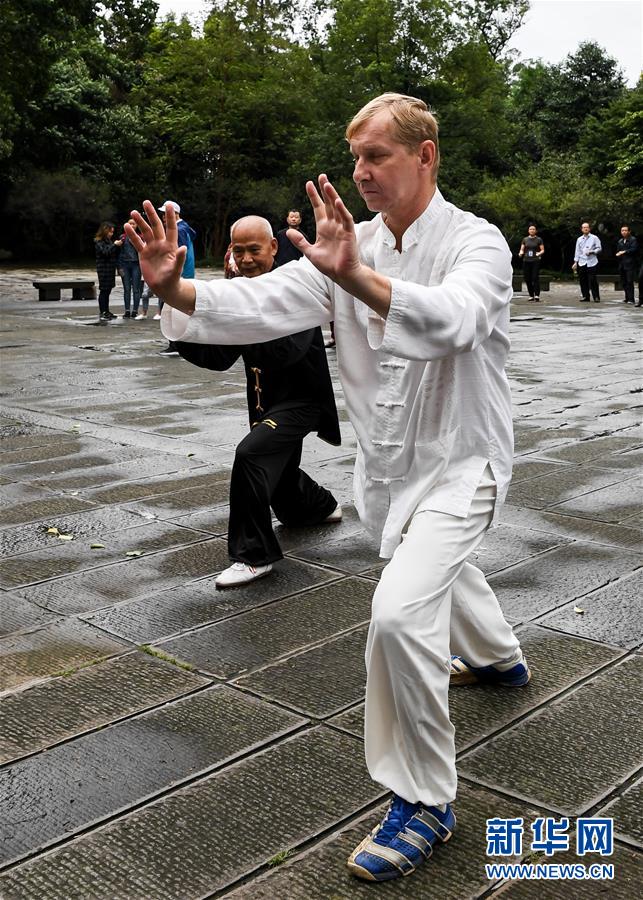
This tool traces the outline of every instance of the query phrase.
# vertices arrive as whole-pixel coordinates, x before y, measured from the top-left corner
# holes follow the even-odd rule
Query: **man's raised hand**
[[[311,245],[301,233],[293,229],[287,230],[287,236],[315,267],[346,291],[364,302],[383,318],[387,317],[390,306],[392,289],[390,280],[362,263],[359,256],[353,218],[336,191],[330,183],[326,175],[322,174],[319,178],[319,193],[312,181],[307,182],[306,191],[314,211],[316,224],[316,241]]]
[[[124,225],[129,238],[139,255],[142,277],[156,295],[171,303],[171,296],[177,292],[187,251],[186,246],[178,247],[178,237],[175,212],[172,206],[166,206],[166,227],[162,222],[152,203],[147,199],[143,204],[147,220],[137,211],[132,211],[131,216],[137,224],[140,234],[129,224]]]
[[[291,241],[310,261],[320,271],[342,286],[347,287],[360,269],[360,263],[353,218],[325,174],[320,174],[319,179],[319,192],[312,181],[307,182],[306,191],[314,212],[316,225],[316,241],[311,245],[300,232],[294,229],[288,229],[287,236]]]

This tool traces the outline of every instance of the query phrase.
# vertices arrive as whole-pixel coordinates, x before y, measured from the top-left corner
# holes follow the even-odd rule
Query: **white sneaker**
[[[215,584],[217,589],[238,586],[249,583],[265,575],[269,574],[272,570],[272,564],[260,566],[250,566],[241,562],[234,562],[231,566],[222,572],[216,579]]]
[[[159,320],[162,318],[160,313],[158,313],[154,315],[153,319],[155,320]]]
[[[140,313],[135,317],[137,321],[138,320],[146,319],[147,318],[147,314],[146,313],[144,314]]]
[[[343,514],[341,506],[338,504],[333,512],[322,521],[325,523],[337,523],[341,521]]]

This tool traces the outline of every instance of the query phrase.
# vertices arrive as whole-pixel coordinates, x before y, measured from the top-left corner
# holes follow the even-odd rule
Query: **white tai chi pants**
[[[491,470],[488,466],[476,492],[467,519],[429,510],[415,513],[404,537],[384,571],[373,599],[373,610],[366,651],[367,678],[365,720],[365,748],[367,765],[372,778],[407,801],[432,806],[453,801],[456,791],[454,728],[449,719],[448,698],[451,654],[460,655],[475,668],[495,664],[515,664],[523,660],[519,644],[482,572],[466,560],[481,540],[492,519],[497,489]]]

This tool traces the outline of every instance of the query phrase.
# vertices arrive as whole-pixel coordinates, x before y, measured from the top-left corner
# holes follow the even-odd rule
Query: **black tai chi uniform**
[[[283,554],[272,528],[270,506],[283,525],[294,527],[317,524],[333,512],[338,504],[332,494],[312,480],[300,467],[303,438],[315,430],[319,437],[334,445],[341,443],[338,417],[321,329],[317,327],[297,334],[263,343],[237,346],[210,345],[176,342],[176,348],[185,359],[199,366],[220,371],[229,369],[241,355],[245,366],[250,432],[237,447],[231,477],[228,547],[231,560],[254,566],[265,565],[282,558]]]

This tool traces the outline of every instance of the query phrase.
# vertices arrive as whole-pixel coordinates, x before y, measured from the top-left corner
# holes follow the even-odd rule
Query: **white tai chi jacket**
[[[395,239],[380,215],[355,227],[362,262],[390,278],[393,287],[389,314],[385,320],[319,272],[305,258],[253,279],[194,281],[197,305],[191,317],[164,305],[161,326],[167,339],[201,343],[234,344],[266,341],[334,320],[338,365],[348,413],[357,436],[358,447],[354,481],[355,503],[363,523],[380,542],[380,556],[391,557],[412,514],[426,508],[465,518],[486,465],[490,463],[497,485],[496,515],[509,485],[513,452],[511,405],[505,363],[509,347],[509,310],[512,293],[511,254],[497,227],[451,205],[437,190],[426,209],[404,234],[401,253],[395,249]]]

